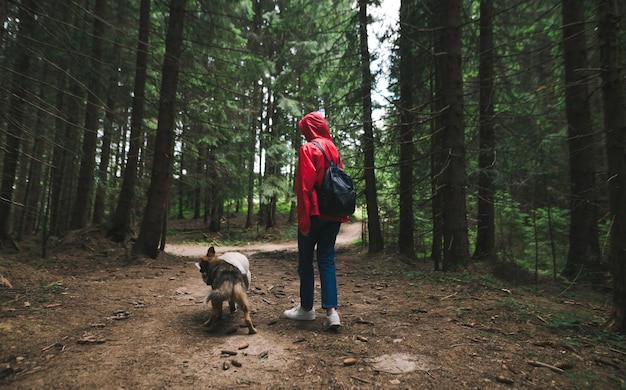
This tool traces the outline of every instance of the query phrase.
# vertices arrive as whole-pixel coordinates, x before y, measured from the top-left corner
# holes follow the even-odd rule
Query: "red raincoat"
[[[320,220],[343,222],[349,221],[349,217],[339,217],[320,215],[317,194],[315,188],[320,186],[327,166],[322,152],[310,141],[314,140],[324,148],[327,157],[332,161],[337,161],[338,152],[331,138],[328,126],[323,116],[319,112],[308,113],[297,125],[308,142],[301,146],[299,153],[298,164],[296,174],[296,190],[298,213],[298,230],[305,235],[309,235],[312,216],[319,216]],[[343,161],[340,165],[343,169]]]

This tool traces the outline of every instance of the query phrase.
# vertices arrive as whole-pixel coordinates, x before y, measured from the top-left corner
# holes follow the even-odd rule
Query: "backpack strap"
[[[332,166],[333,165],[334,165],[338,167],[340,166],[341,159],[339,155],[338,154],[338,158],[337,163],[333,163],[327,156],[323,148],[319,143],[315,141],[311,141],[322,153],[327,163]]]

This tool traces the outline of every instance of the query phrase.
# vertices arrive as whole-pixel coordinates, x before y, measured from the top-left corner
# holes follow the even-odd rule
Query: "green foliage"
[[[548,322],[548,325],[552,327],[562,329],[579,330],[585,320],[589,318],[588,313],[583,313],[561,312],[551,317]]]
[[[529,212],[523,212],[524,208],[504,193],[498,193],[495,210],[496,211],[497,241],[498,254],[501,259],[515,262],[530,270],[534,270],[536,265],[541,274],[552,274],[555,261],[557,270],[561,270],[565,264],[566,258],[566,252],[559,250],[553,253],[553,248],[562,248],[568,246],[569,211],[556,208],[537,208]]]
[[[300,115],[302,111],[300,101],[295,99],[291,99],[284,96],[281,96],[278,102],[278,107],[282,109],[288,115],[296,117]]]
[[[430,274],[424,272],[418,271],[408,271],[404,273],[406,274],[405,275],[410,278],[421,278]]]
[[[278,199],[283,198],[285,194],[289,193],[291,190],[291,184],[285,176],[271,175],[264,179],[260,189],[260,200],[261,204],[267,204],[274,198]]]
[[[361,80],[356,5],[353,1],[220,1],[188,3],[178,94],[173,174],[176,179],[170,191],[171,204],[178,197],[185,215],[192,214],[199,196],[205,212],[213,201],[223,205],[241,204],[251,192],[257,205],[278,199],[279,211],[288,212],[294,197],[293,184],[296,151],[301,139],[295,124],[306,111],[319,110],[325,112],[334,139],[358,189],[360,216],[366,216],[363,178]],[[544,274],[562,269],[567,251],[570,190],[561,47],[562,43],[560,2],[529,2],[501,3],[494,19],[495,59],[494,124],[497,134],[497,155],[493,173],[496,186],[496,235],[498,257]],[[41,96],[31,101],[27,115],[28,139],[38,137],[48,143],[41,159],[51,157],[55,139],[63,139],[66,124],[80,129],[80,113],[54,106],[75,96],[83,100],[89,69],[84,68],[90,9],[73,3],[39,1],[41,25],[28,40],[20,41],[20,26],[15,14],[21,3],[9,7],[5,25],[8,39],[0,63],[10,71],[12,49],[20,44],[33,52],[29,91],[41,90]],[[419,29],[413,49],[418,61],[413,69],[415,126],[414,147],[414,210],[416,254],[427,258],[432,245],[431,135],[438,130],[433,67],[434,53],[432,44],[439,27],[435,16],[437,2],[418,2],[414,25]],[[114,79],[116,107],[112,113],[113,128],[118,129],[111,148],[116,153],[105,192],[107,199],[117,197],[126,154],[136,52],[138,1],[112,3],[107,22],[107,57],[103,59],[103,80]],[[379,210],[387,246],[393,247],[397,242],[399,213],[398,52],[377,52],[370,46],[372,57],[382,59],[382,67],[391,69],[390,79],[377,85],[377,93],[387,83],[390,93],[378,101],[385,118],[375,123],[375,166]],[[462,25],[463,53],[463,88],[466,130],[468,219],[472,242],[475,234],[479,113],[478,115],[479,1],[465,3]],[[143,146],[135,202],[134,219],[140,220],[151,172],[153,139],[157,120],[167,15],[167,3],[154,3],[152,8]],[[596,123],[601,119],[597,93],[590,95]],[[398,31],[384,31],[379,39],[386,44],[397,38]],[[77,147],[63,145],[70,161],[81,155]],[[590,69],[598,69],[596,47],[592,47]],[[30,181],[22,177],[15,193],[26,193],[22,186]],[[24,160],[16,177],[30,168]],[[595,9],[586,9],[589,21],[593,21]],[[48,201],[40,194],[41,211]],[[602,233],[606,239],[607,222],[603,220]],[[72,172],[66,172],[69,183],[75,179]],[[24,146],[25,161],[31,151]],[[596,33],[589,27],[589,38]]]
[[[568,243],[569,215],[569,210],[549,209],[538,208],[534,210],[534,216],[528,218],[525,224],[524,235],[528,240],[528,244],[524,250],[524,255],[519,263],[532,270],[536,264],[539,270],[548,273],[552,273],[553,260],[555,261],[557,269],[560,270],[564,267],[566,261],[567,253],[563,251],[553,252],[553,247],[567,247]]]
[[[53,283],[41,287],[43,291],[49,292],[52,293],[60,293],[65,291],[66,287],[62,284],[59,282],[53,282]]]

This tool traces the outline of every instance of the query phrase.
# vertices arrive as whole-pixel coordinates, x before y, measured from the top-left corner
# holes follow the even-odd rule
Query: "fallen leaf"
[[[513,384],[514,382],[513,380],[502,375],[498,375],[496,378],[496,381],[500,383],[509,384]]]
[[[352,357],[348,357],[350,358],[345,358],[343,361],[343,365],[346,366],[348,366],[356,364],[356,359]]]
[[[568,362],[560,362],[556,364],[555,363],[555,367],[557,367],[564,370],[569,369],[570,369],[574,368],[573,364]]]
[[[104,339],[99,339],[94,335],[86,335],[76,341],[79,344],[101,344],[106,342],[106,340]]]

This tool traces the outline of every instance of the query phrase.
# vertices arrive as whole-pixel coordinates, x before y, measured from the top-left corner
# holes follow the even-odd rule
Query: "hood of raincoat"
[[[303,117],[298,124],[301,131],[307,141],[311,141],[317,138],[322,138],[331,139],[329,128],[323,115],[317,112],[312,112]]]
[[[298,227],[300,232],[305,235],[309,234],[311,227],[311,216],[318,216],[321,220],[341,222],[347,222],[349,217],[340,217],[328,216],[320,214],[316,189],[320,187],[326,170],[328,166],[322,153],[311,141],[315,141],[324,149],[327,156],[332,162],[339,161],[339,165],[343,168],[336,146],[333,144],[328,125],[323,115],[317,112],[313,112],[304,116],[297,125],[308,142],[301,146],[299,153],[296,181],[296,186],[298,218]]]

